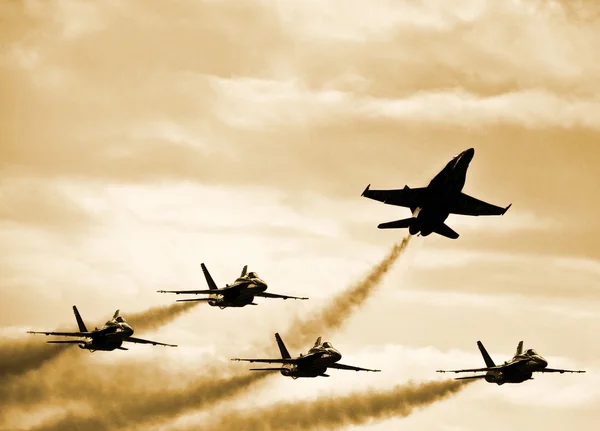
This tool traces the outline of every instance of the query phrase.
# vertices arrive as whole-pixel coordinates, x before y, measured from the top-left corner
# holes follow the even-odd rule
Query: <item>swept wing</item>
[[[219,289],[220,290],[169,290],[170,291],[164,290],[159,290],[156,292],[161,293],[165,293],[186,294],[210,294],[219,293],[223,291],[223,289]]]
[[[480,372],[493,371],[505,369],[508,367],[504,366],[495,366],[497,367],[493,367],[477,368],[472,369],[450,370],[436,370],[436,372],[443,373],[451,373],[472,372]]]
[[[62,336],[85,337],[94,337],[117,331],[117,326],[109,326],[102,329],[93,331],[66,332],[54,331],[47,331],[49,332],[41,331],[27,331],[27,333],[36,334],[41,334],[57,336]]]
[[[160,345],[162,346],[177,347],[177,345],[162,343],[149,340],[142,339],[133,337],[129,337],[124,339],[123,340],[123,341],[136,343],[145,344]]]
[[[490,204],[463,193],[462,192],[452,204],[450,208],[450,213],[462,215],[475,216],[485,216],[502,215],[510,208],[512,204],[509,205],[505,208]]]
[[[252,282],[247,281],[245,282],[239,282],[230,286],[225,287],[217,289],[190,290],[168,290],[170,291],[162,290],[158,290],[157,293],[164,293],[187,294],[224,294],[228,292],[241,289],[245,287]]]
[[[338,363],[333,363],[335,364],[329,365],[326,367],[329,368],[339,369],[346,370],[361,371],[376,372],[380,372],[381,370],[372,369],[368,369],[359,367],[351,366]]]
[[[393,205],[411,208],[415,208],[421,206],[426,193],[427,188],[409,188],[406,185],[404,189],[378,190],[371,190],[369,184],[360,196],[362,196],[388,204]]]
[[[292,364],[297,363],[299,359],[289,358],[267,359],[260,359],[240,358],[233,358],[232,361],[245,361],[253,363],[253,362],[266,363]]]
[[[271,298],[290,299],[306,300],[310,298],[304,297],[300,297],[290,296],[272,293],[262,292],[261,292],[259,293],[254,294],[254,296],[259,297]]]
[[[572,370],[556,369],[546,368],[544,369],[538,370],[539,372],[548,373],[584,373],[587,371],[577,370]]]
[[[34,334],[41,334],[57,336],[64,336],[83,337],[88,337],[95,333],[91,332],[53,332],[31,331],[27,331],[27,333]]]

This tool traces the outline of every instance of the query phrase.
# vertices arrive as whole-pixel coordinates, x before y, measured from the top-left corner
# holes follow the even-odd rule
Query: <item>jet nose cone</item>
[[[465,162],[469,163],[472,159],[475,151],[474,148],[470,148],[466,150],[465,150],[462,155],[462,160],[463,158]]]

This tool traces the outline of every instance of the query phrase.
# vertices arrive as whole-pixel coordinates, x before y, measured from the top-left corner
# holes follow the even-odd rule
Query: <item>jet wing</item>
[[[549,373],[584,373],[587,371],[577,370],[570,370],[556,369],[546,368],[544,369],[538,370],[538,372]]]
[[[475,216],[482,216],[503,215],[511,206],[511,204],[504,208],[490,204],[472,197],[462,192],[450,207],[450,213],[462,215]]]
[[[160,345],[162,346],[177,347],[177,345],[175,345],[163,343],[147,340],[142,339],[133,337],[130,337],[123,339],[123,341],[136,343],[145,344]]]
[[[301,297],[289,296],[271,293],[263,292],[262,292],[254,295],[254,296],[259,297],[271,298],[290,299],[306,300],[310,298],[305,297]]]
[[[88,332],[49,332],[31,331],[27,331],[27,333],[34,334],[41,334],[57,336],[64,336],[83,337],[91,336],[96,333]]]
[[[218,293],[222,290],[218,289],[220,290],[176,290],[172,291],[160,290],[156,291],[159,293],[165,293],[186,294],[211,294]]]
[[[487,367],[485,368],[466,369],[458,370],[436,370],[436,372],[441,373],[450,373],[471,372],[481,372],[499,370],[506,367]]]
[[[268,359],[255,359],[237,358],[233,358],[232,361],[245,361],[250,362],[271,363],[290,364],[297,363],[297,359],[292,358]]]
[[[368,369],[359,367],[351,366],[338,363],[333,363],[335,364],[329,365],[326,367],[329,368],[339,369],[346,370],[361,371],[376,372],[380,372],[381,370],[372,369]]]
[[[415,208],[421,206],[425,196],[427,188],[409,188],[406,185],[404,189],[380,190],[371,190],[369,184],[360,196],[362,196],[388,204],[393,205],[411,208]]]

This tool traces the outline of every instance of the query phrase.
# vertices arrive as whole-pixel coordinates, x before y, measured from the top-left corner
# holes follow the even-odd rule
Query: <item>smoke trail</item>
[[[7,378],[17,376],[33,369],[38,368],[46,362],[55,358],[71,346],[65,345],[50,345],[45,343],[41,340],[25,341],[16,341],[9,342],[6,341],[0,344],[0,381]]]
[[[141,312],[132,315],[126,316],[126,319],[133,328],[137,330],[146,330],[159,328],[170,322],[183,313],[198,305],[201,302],[185,302],[181,303],[175,303],[165,306],[157,306]]]
[[[422,408],[455,394],[471,381],[435,381],[418,384],[412,383],[397,386],[389,391],[372,391],[364,393],[356,393],[339,397],[322,397],[315,400],[281,403],[266,408],[236,413],[229,412],[209,426],[202,426],[202,431],[257,431],[284,430],[333,429],[351,425],[360,425],[372,420],[380,420],[395,417],[406,417],[413,413],[415,408]]]
[[[198,408],[206,408],[235,392],[242,391],[262,378],[262,376],[251,374],[221,378],[197,382],[183,390],[156,390],[149,396],[147,392],[143,394],[142,402],[131,393],[126,397],[117,396],[113,391],[113,397],[96,396],[94,400],[87,399],[97,406],[101,406],[101,415],[94,411],[90,417],[71,414],[58,420],[43,424],[32,431],[49,431],[69,429],[84,429],[88,431],[99,431],[121,429],[131,425],[145,423],[154,422],[158,419],[171,417],[174,412],[180,413]],[[128,383],[126,378],[119,383],[125,387]]]
[[[323,333],[340,327],[350,315],[354,311],[363,304],[370,295],[375,287],[379,285],[382,279],[409,244],[411,235],[407,235],[400,243],[395,244],[387,256],[378,264],[360,281],[331,299],[330,303],[315,316],[308,320],[302,317],[297,318],[291,325],[292,336],[289,343],[292,348],[301,348]]]

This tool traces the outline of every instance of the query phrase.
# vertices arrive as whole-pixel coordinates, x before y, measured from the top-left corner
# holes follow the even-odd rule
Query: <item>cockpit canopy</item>
[[[530,356],[537,355],[537,352],[533,349],[528,349],[527,351],[526,349],[526,354]]]
[[[256,272],[249,272],[248,275],[249,278],[258,278],[258,276]]]
[[[324,342],[323,345],[324,348],[332,348],[332,344],[329,342]]]
[[[117,316],[115,320],[116,322],[120,323],[124,323],[125,321],[123,317],[119,316]]]

